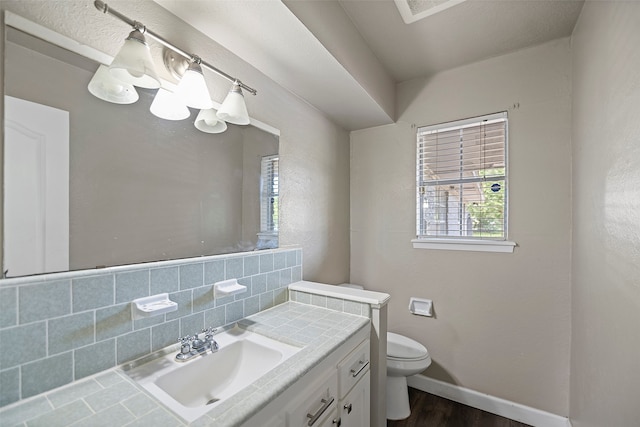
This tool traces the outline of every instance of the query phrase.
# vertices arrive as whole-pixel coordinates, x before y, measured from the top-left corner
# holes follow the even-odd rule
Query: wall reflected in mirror
[[[133,104],[121,105],[106,102],[91,95],[86,87],[100,64],[7,26],[5,46],[5,188],[4,267],[7,277],[55,271],[73,270],[246,251],[277,246],[278,164],[278,137],[252,126],[229,125],[223,134],[200,133],[193,125],[199,111],[191,109],[189,118],[179,121],[162,120],[148,111],[157,90],[136,89],[140,99]],[[63,143],[66,134],[68,147]]]

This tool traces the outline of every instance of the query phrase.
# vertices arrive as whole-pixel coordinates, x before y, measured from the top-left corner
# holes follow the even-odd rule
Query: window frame
[[[446,250],[492,252],[512,253],[517,243],[508,240],[509,225],[509,192],[510,188],[509,177],[509,124],[508,115],[505,111],[496,113],[436,124],[415,127],[414,141],[416,150],[416,156],[414,166],[415,177],[416,217],[414,222],[416,235],[411,241],[414,249],[429,249]],[[496,119],[505,119],[505,137],[504,148],[505,168],[504,175],[505,187],[503,236],[498,239],[476,238],[457,236],[429,236],[419,235],[420,228],[419,224],[420,212],[422,212],[419,181],[420,166],[419,155],[420,144],[418,140],[418,132],[454,127],[462,127],[469,124]]]
[[[277,198],[279,202],[279,154],[263,156],[261,160],[260,191],[260,235],[277,235],[279,230],[279,212],[277,212],[277,207],[279,203],[275,203],[270,199]],[[267,174],[273,179],[268,183],[266,182],[268,177]],[[272,172],[269,174],[269,167]],[[272,166],[275,162],[276,166]],[[273,173],[274,169],[277,172]],[[275,180],[278,183],[274,184]]]

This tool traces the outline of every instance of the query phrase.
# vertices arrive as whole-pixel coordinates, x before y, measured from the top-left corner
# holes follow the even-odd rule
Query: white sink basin
[[[175,362],[176,351],[125,372],[170,409],[187,421],[191,422],[255,381],[301,349],[237,327],[214,336],[220,347],[216,353],[208,353],[204,356],[198,356],[186,362]]]

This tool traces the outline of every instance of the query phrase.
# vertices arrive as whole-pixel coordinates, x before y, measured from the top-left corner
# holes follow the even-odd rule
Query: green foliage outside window
[[[473,235],[479,237],[504,237],[503,233],[505,208],[505,181],[502,179],[483,181],[481,187],[483,195],[483,201],[478,203],[471,203],[466,206],[467,212],[471,215]],[[480,171],[480,176],[494,176],[503,177],[505,173],[505,168],[497,168]],[[491,186],[495,184],[501,185],[499,191],[493,191]]]

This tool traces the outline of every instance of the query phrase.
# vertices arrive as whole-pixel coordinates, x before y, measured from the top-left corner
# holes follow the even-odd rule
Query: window
[[[260,230],[258,242],[258,247],[262,249],[276,247],[278,246],[278,207],[279,185],[278,169],[279,161],[278,155],[264,156],[261,161],[260,206]]]
[[[448,249],[512,251],[515,243],[507,242],[507,191],[508,187],[507,166],[507,114],[505,112],[470,119],[417,128],[417,211],[416,220],[417,238],[414,242],[414,247],[433,248],[433,244],[443,244]]]

